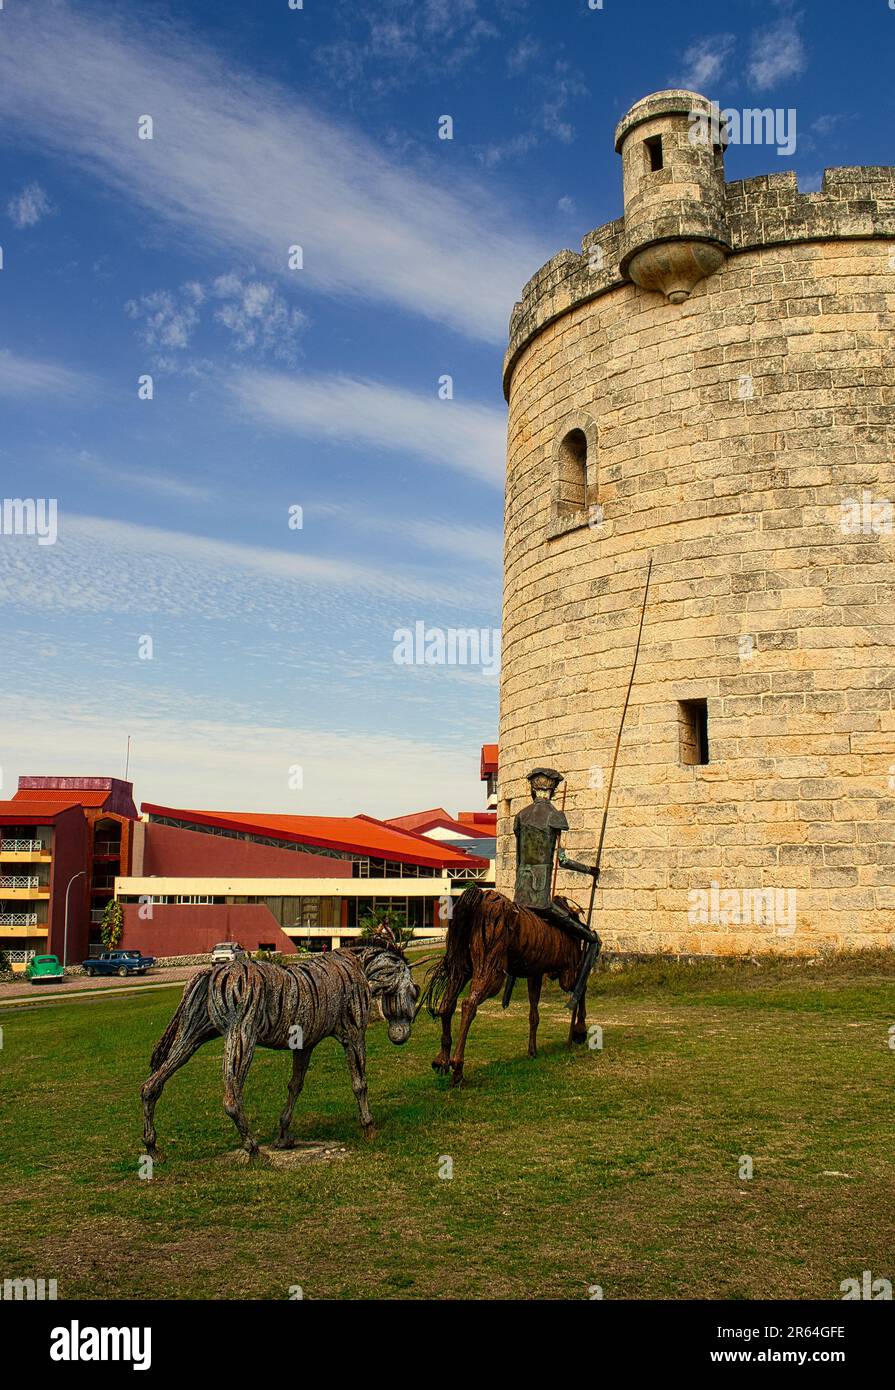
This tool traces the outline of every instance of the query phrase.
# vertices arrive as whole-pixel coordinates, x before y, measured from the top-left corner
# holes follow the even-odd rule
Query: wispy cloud
[[[485,43],[500,38],[500,28],[494,21],[506,7],[502,0],[490,0],[483,6],[476,0],[376,0],[375,5],[331,9],[331,20],[339,35],[315,49],[314,57],[331,83],[349,92],[360,83],[380,96],[415,79],[457,73],[479,54]]]
[[[407,531],[417,545],[424,546],[430,551],[442,551],[462,560],[467,564],[499,570],[502,564],[503,533],[501,529],[466,525],[458,525],[453,522],[433,520],[427,521],[418,520],[406,524]],[[402,533],[406,526],[402,522]]]
[[[312,514],[336,517],[357,532],[383,536],[394,536],[397,529],[404,541],[428,553],[444,553],[482,570],[499,569],[502,562],[503,528],[458,523],[454,520],[435,516],[411,517],[399,514],[375,514],[364,508],[353,507],[340,503],[325,503],[311,507]]]
[[[426,804],[445,804],[454,811],[481,805],[477,746],[473,736],[463,745],[365,730],[362,757],[358,757],[358,735],[304,723],[260,722],[254,709],[235,710],[229,719],[195,710],[179,695],[172,710],[146,712],[144,693],[136,688],[120,690],[113,703],[86,690],[80,699],[61,710],[35,690],[22,717],[11,708],[4,717],[0,757],[11,787],[18,775],[50,770],[58,775],[83,773],[85,768],[106,775],[123,775],[127,735],[132,736],[129,772],[139,801],[192,809],[255,810],[273,813],[394,816]],[[290,790],[290,771],[297,764],[303,771],[301,790]]]
[[[63,366],[13,353],[10,349],[0,349],[0,396],[10,397],[29,396],[68,397],[85,396],[93,390],[94,384],[91,378],[82,373]]]
[[[241,373],[232,379],[231,390],[245,412],[274,426],[307,437],[352,441],[391,451],[402,452],[470,475],[496,487],[502,486],[506,430],[504,411],[481,405],[439,400],[435,394],[425,397],[398,387],[340,375],[299,377],[273,373]]]
[[[176,291],[156,290],[125,302],[125,312],[139,324],[140,341],[154,354],[153,365],[164,370],[195,369],[196,364],[185,359],[184,355],[191,346],[205,307],[211,307],[213,321],[227,333],[231,345],[237,353],[251,352],[254,358],[269,356],[292,365],[297,357],[299,336],[307,322],[306,315],[296,307],[290,307],[274,284],[231,272],[218,276],[208,284],[191,280]]]
[[[294,307],[290,308],[274,286],[257,280],[246,280],[234,273],[217,277],[211,288],[211,294],[219,303],[214,317],[232,336],[233,345],[238,352],[269,353],[280,360],[291,362],[295,360],[298,336],[308,321],[302,311]]]
[[[72,536],[104,550],[110,547],[140,557],[187,563],[217,576],[237,571],[276,580],[299,581],[329,588],[347,588],[381,593],[431,597],[438,591],[433,583],[404,578],[398,569],[383,569],[343,560],[335,560],[304,553],[295,553],[273,546],[257,546],[200,535],[88,516],[64,517],[62,531],[64,540]],[[181,573],[172,565],[169,570],[176,585],[182,584]]]
[[[81,450],[77,457],[77,466],[108,485],[132,488],[181,501],[206,502],[211,495],[210,488],[148,470],[144,467],[134,467],[109,464],[87,450]]]
[[[39,183],[34,182],[25,186],[19,193],[12,196],[7,203],[7,214],[18,229],[22,230],[33,226],[55,210],[46,192]]]
[[[151,35],[110,18],[38,0],[3,17],[4,43],[0,53],[0,109],[9,127],[27,132],[162,219],[192,236],[195,246],[252,256],[264,273],[300,276],[302,286],[314,291],[387,303],[445,324],[470,337],[501,342],[517,291],[550,251],[519,228],[511,210],[496,207],[492,186],[458,180],[453,169],[440,184],[392,161],[362,130],[324,118],[292,91],[232,68],[160,19],[153,19]],[[137,139],[138,116],[154,117],[154,139]],[[303,246],[304,270],[288,270],[289,247]]]
[[[55,546],[37,547],[27,538],[6,537],[0,544],[0,599],[19,609],[34,608],[47,612],[144,613],[149,609],[176,615],[188,613],[197,621],[222,618],[243,620],[256,614],[271,626],[282,613],[286,624],[298,594],[307,617],[320,614],[323,595],[329,617],[339,594],[349,600],[346,610],[359,617],[358,601],[402,599],[433,604],[457,603],[457,580],[400,563],[390,552],[383,567],[312,554],[306,532],[290,533],[285,512],[280,530],[271,524],[271,545],[254,545],[198,534],[60,510],[59,539]],[[292,550],[284,548],[290,534],[299,536]],[[103,570],[96,571],[95,556],[103,555]],[[108,584],[108,573],[116,574],[115,584]]]
[[[703,94],[721,80],[735,47],[735,36],[727,32],[703,37],[686,49],[682,57],[679,70],[671,79],[674,85]]]
[[[140,325],[140,338],[144,345],[153,351],[176,352],[186,349],[199,322],[199,307],[204,297],[202,286],[195,281],[184,286],[177,292],[162,290],[153,291],[125,304],[125,312]]]
[[[506,59],[507,73],[512,76],[519,75],[527,70],[538,57],[541,50],[538,40],[531,35],[526,35],[517,41],[510,50]]]
[[[805,69],[807,62],[805,47],[798,29],[797,18],[788,16],[768,28],[756,33],[753,37],[748,73],[749,78],[760,90],[768,89],[787,79],[799,76]]]
[[[840,148],[843,142],[844,128],[860,118],[855,112],[848,113],[824,113],[812,120],[805,129],[799,131],[799,147],[801,155],[812,154],[821,159],[829,158],[832,152]]]
[[[586,95],[588,90],[579,71],[564,59],[556,59],[543,73],[537,72],[527,82],[525,127],[505,140],[492,142],[478,149],[478,158],[485,167],[491,168],[511,160],[524,157],[534,149],[549,142],[557,142],[568,145],[574,140],[576,132],[571,116],[575,100]]]

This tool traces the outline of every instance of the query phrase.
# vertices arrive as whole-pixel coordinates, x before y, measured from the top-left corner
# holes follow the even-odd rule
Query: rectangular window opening
[[[708,712],[707,699],[679,701],[679,721],[680,763],[686,766],[709,764]]]
[[[654,136],[644,140],[649,160],[650,170],[654,172],[663,169],[663,163],[662,136]]]

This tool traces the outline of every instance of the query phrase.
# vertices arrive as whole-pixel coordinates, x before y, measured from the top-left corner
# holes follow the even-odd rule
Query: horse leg
[[[574,1044],[584,1044],[587,1040],[586,1015],[586,994],[580,1000],[573,1014],[570,1024],[568,1042],[570,1046]]]
[[[469,995],[462,1005],[461,1020],[456,1047],[450,1062],[453,1084],[458,1085],[462,1081],[466,1038],[479,1006],[488,999],[495,996],[501,989],[505,973],[505,960],[502,952],[499,956],[493,956],[486,964],[483,970],[474,964],[474,972]]]
[[[217,1030],[209,1025],[206,1014],[202,1020],[194,1019],[191,1025],[179,1027],[165,1059],[149,1077],[141,1088],[144,1116],[144,1141],[146,1153],[156,1162],[164,1162],[164,1156],[157,1148],[157,1135],[154,1123],[155,1108],[165,1084],[172,1075],[187,1062],[200,1046],[217,1034]]]
[[[359,1111],[365,1139],[369,1141],[377,1137],[373,1117],[368,1104],[366,1073],[366,1059],[364,1029],[356,1029],[339,1038],[343,1046]]]
[[[439,1011],[441,1019],[442,1032],[440,1049],[431,1065],[436,1072],[446,1075],[450,1073],[450,1061],[452,1041],[452,1021],[459,995],[466,983],[466,979],[454,987],[450,987],[443,1000]]]
[[[294,1108],[303,1087],[305,1077],[311,1056],[311,1049],[293,1049],[292,1073],[288,1088],[287,1102],[280,1116],[278,1137],[272,1147],[276,1149],[292,1149],[296,1142],[289,1132]]]
[[[224,1099],[224,1108],[236,1126],[243,1142],[242,1149],[250,1159],[257,1157],[260,1151],[257,1142],[251,1133],[243,1105],[243,1090],[254,1052],[255,1040],[252,1030],[243,1022],[230,1027],[226,1035],[223,1066],[225,1082]]]
[[[529,1012],[529,1033],[528,1056],[532,1058],[537,1057],[537,1031],[539,1023],[539,1002],[544,976],[538,975],[529,977],[528,982]]]

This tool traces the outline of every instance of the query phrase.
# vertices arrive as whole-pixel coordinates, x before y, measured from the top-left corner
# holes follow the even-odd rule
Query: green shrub
[[[400,912],[393,908],[368,911],[364,916],[359,919],[358,924],[361,929],[361,939],[368,940],[372,938],[379,927],[384,926],[390,929],[398,945],[404,944],[410,941],[413,935],[412,929],[407,926],[405,918]]]
[[[102,944],[107,951],[116,949],[120,942],[123,930],[123,913],[120,904],[113,899],[107,905],[103,913],[100,931]]]

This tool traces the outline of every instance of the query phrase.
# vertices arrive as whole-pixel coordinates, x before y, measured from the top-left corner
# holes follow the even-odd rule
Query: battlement
[[[831,168],[816,192],[801,192],[791,171],[726,182],[725,143],[777,126],[777,113],[724,111],[695,94],[674,90],[637,102],[616,130],[624,171],[624,213],[550,260],[531,280],[513,316],[506,370],[508,400],[496,887],[512,891],[516,847],[512,813],[526,797],[532,765],[560,767],[568,780],[576,825],[599,825],[624,687],[635,648],[640,652],[613,800],[613,830],[600,878],[600,931],[612,950],[722,954],[892,947],[895,942],[895,687],[895,568],[891,502],[895,491],[895,168]],[[699,906],[713,896],[747,906],[733,913]],[[574,879],[561,869],[556,891],[575,895]],[[751,907],[774,902],[774,921]],[[581,838],[568,852],[588,857]]]
[[[687,297],[689,283],[722,270],[726,258],[762,247],[818,241],[895,238],[895,166],[827,168],[820,191],[801,193],[792,170],[728,183],[723,176],[723,148],[707,146],[696,156],[689,147],[688,103],[697,109],[706,99],[687,92],[657,93],[636,104],[618,126],[615,141],[625,160],[625,215],[586,234],[579,252],[564,249],[544,265],[527,284],[512,313],[504,369],[504,389],[508,399],[513,367],[526,345],[549,324],[571,310],[633,280],[646,289],[668,289],[670,253],[680,251],[676,272],[684,271],[685,287],[668,294],[673,304]],[[644,150],[657,166],[644,164]]]

